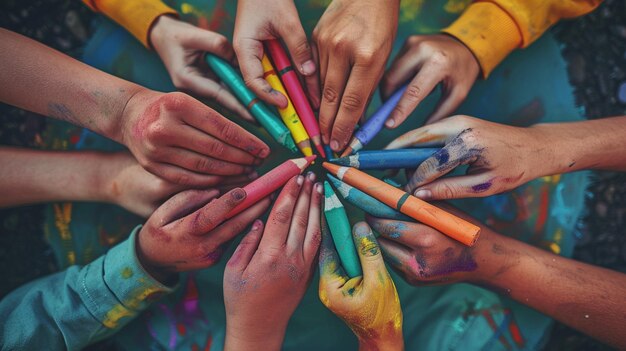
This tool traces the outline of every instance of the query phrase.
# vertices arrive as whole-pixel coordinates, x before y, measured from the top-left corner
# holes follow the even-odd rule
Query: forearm
[[[620,171],[626,171],[626,116],[589,121],[585,121],[569,123],[541,124],[533,126],[529,129],[540,138],[542,146],[536,151],[541,157],[543,171],[541,176],[569,172],[586,169],[596,169]]]
[[[22,149],[0,148],[0,195],[0,207],[9,207],[35,203],[58,201],[108,201],[110,190],[108,183],[110,172],[114,172],[112,161],[118,156],[94,152],[56,152]]]
[[[359,338],[359,351],[399,351],[404,350],[404,342],[401,336],[392,340],[371,340],[363,339]]]
[[[95,69],[28,38],[0,28],[0,84],[6,88],[0,90],[0,101],[44,115],[63,120],[86,128],[117,141],[121,141],[120,131],[121,121],[125,106],[134,94],[145,89],[135,84],[123,80]]]
[[[224,350],[227,351],[252,350],[261,349],[269,351],[276,350],[281,350],[286,330],[286,326],[280,326],[273,323],[268,323],[264,326],[250,326],[234,327],[227,322],[226,334],[225,341]],[[260,331],[258,327],[268,327],[271,329],[264,331]]]
[[[481,277],[476,282],[508,295],[512,298],[582,332],[619,348],[626,348],[626,335],[622,331],[626,315],[626,305],[623,300],[626,295],[626,275],[616,272],[582,263],[552,254],[521,242],[492,233],[485,233],[479,257],[486,258],[477,260]]]

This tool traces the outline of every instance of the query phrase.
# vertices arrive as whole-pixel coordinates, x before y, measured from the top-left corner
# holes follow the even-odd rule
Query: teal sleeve
[[[76,350],[102,339],[114,333],[129,322],[158,297],[170,292],[175,288],[163,285],[150,276],[142,267],[137,257],[135,249],[136,238],[140,227],[136,227],[128,239],[112,248],[104,255],[83,267],[73,266],[64,271],[39,279],[17,289],[0,301],[0,346],[2,350],[31,349],[63,349]]]

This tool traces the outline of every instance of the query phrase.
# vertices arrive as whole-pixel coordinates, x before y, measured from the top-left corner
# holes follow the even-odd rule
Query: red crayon
[[[297,75],[294,71],[291,62],[279,40],[273,39],[265,42],[273,62],[275,65],[279,76],[285,87],[300,118],[302,123],[314,144],[318,152],[322,157],[326,157],[321,141],[320,130],[315,116],[301,85]]]
[[[315,154],[304,158],[292,159],[286,161],[269,172],[250,183],[243,188],[247,195],[243,202],[236,207],[227,215],[227,219],[231,218],[252,206],[281,187],[294,176],[301,174],[303,170],[307,168],[316,157]]]

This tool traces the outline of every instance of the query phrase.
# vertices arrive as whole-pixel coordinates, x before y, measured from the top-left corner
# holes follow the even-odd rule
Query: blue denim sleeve
[[[73,266],[64,271],[31,282],[7,295],[0,303],[0,349],[5,350],[30,349],[64,349],[75,350],[105,338],[114,333],[135,317],[157,298],[171,292],[176,287],[168,287],[158,282],[145,271],[137,258],[135,244],[140,227],[136,227],[128,239],[112,248],[104,255],[84,266]]]

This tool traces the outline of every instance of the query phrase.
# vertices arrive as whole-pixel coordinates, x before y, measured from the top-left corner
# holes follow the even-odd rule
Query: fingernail
[[[296,181],[298,185],[302,185],[304,181],[304,177],[301,175],[299,175],[296,180]]]
[[[316,177],[315,173],[314,173],[311,171],[310,170],[307,174],[307,178],[311,181],[315,181]]]
[[[252,173],[248,174],[248,178],[251,180],[253,180],[257,178],[258,178],[258,172],[254,171]]]
[[[333,140],[330,142],[330,146],[333,151],[340,151],[339,148],[339,144],[337,140]]]
[[[356,224],[355,223],[354,229],[355,235],[359,237],[364,237],[369,235],[371,231],[368,225],[367,226],[364,222],[360,222]]]
[[[262,224],[262,221],[260,219],[256,219],[253,223],[251,230],[254,231],[258,230]]]
[[[428,200],[432,198],[432,192],[429,190],[421,189],[423,190],[419,190],[415,191],[414,196],[419,198],[423,200]]]
[[[244,199],[246,197],[246,193],[243,189],[239,188],[235,189],[234,189],[231,195],[232,199],[236,201],[240,201]]]
[[[315,189],[319,194],[323,194],[323,187],[321,183],[316,183],[315,185]]]
[[[316,72],[316,67],[315,63],[311,60],[307,60],[309,61],[304,62],[301,67],[301,73],[306,76],[308,76]]]
[[[395,120],[393,119],[388,119],[385,123],[386,127],[391,128],[395,126]]]

